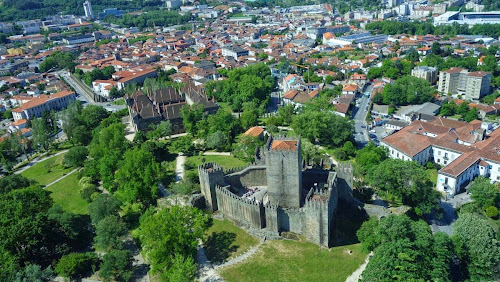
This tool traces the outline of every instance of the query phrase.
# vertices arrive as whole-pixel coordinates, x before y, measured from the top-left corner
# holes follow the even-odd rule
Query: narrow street
[[[359,148],[361,148],[368,144],[370,140],[366,126],[366,117],[368,112],[368,108],[370,104],[370,97],[368,96],[371,92],[372,87],[373,86],[369,85],[364,93],[368,95],[362,95],[362,97],[358,99],[359,105],[355,109],[353,113],[354,117],[353,116],[355,131],[355,135],[354,135],[356,143],[357,143]]]

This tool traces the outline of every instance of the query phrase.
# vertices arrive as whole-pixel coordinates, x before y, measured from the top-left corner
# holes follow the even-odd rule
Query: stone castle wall
[[[263,186],[267,186],[266,166],[251,166],[247,167],[240,171],[225,175],[224,178],[225,183],[234,187],[240,188],[247,187]]]
[[[224,187],[218,186],[216,188],[216,193],[218,208],[225,216],[239,223],[239,224],[247,226],[251,228],[260,229],[265,227],[265,221],[264,208],[261,202],[257,202],[253,200],[241,198],[229,191],[230,186],[228,185]]]
[[[215,163],[207,163],[199,166],[198,168],[200,183],[200,189],[202,193],[206,200],[207,207],[212,211],[218,210],[216,194],[216,186],[224,186],[224,174],[223,170],[221,166]]]

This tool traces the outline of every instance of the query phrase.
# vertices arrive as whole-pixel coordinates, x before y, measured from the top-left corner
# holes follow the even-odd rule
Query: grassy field
[[[22,172],[21,175],[33,180],[37,181],[40,185],[46,185],[61,177],[65,174],[74,169],[70,167],[66,169],[62,163],[64,158],[64,154],[52,157],[42,162],[40,162]]]
[[[234,225],[230,220],[217,220],[213,219],[213,224],[207,231],[205,239],[205,251],[208,258],[211,262],[222,262],[233,257],[238,256],[257,244],[259,240],[256,238],[248,234],[243,230]]]
[[[438,174],[436,169],[428,169],[426,170],[429,180],[432,181],[434,184],[435,187],[437,184],[437,178]]]
[[[195,166],[195,171],[197,166],[202,164],[202,158],[204,158],[204,162],[214,162],[220,165],[225,169],[244,166],[246,163],[232,156],[206,155],[208,156],[192,156],[187,158],[187,162]]]
[[[52,185],[46,188],[47,190],[52,192],[51,196],[54,200],[54,202],[66,211],[78,214],[88,214],[88,203],[82,198],[80,196],[78,192],[79,189],[78,184],[78,173],[76,172],[61,180]]]
[[[223,110],[229,113],[232,113],[232,109],[230,105],[228,104],[230,103],[224,102],[217,102],[217,103],[220,107]]]
[[[301,241],[283,240],[281,241],[268,241],[264,243],[254,255],[242,263],[237,265],[225,268],[219,271],[222,277],[227,281],[343,281],[357,269],[364,261],[367,254],[360,250],[360,244],[351,245],[320,250],[317,245],[307,242]]]

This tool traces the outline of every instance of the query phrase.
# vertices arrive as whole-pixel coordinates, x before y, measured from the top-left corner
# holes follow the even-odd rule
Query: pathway
[[[347,276],[346,282],[356,282],[360,280],[362,272],[364,271],[368,263],[370,258],[373,254],[373,252],[371,252],[367,257],[365,260],[365,262],[361,265],[348,277]]]
[[[223,281],[223,280],[216,270],[218,269],[234,265],[244,261],[253,255],[265,241],[261,240],[258,244],[243,254],[218,265],[214,265],[210,262],[206,256],[201,240],[198,246],[197,261],[199,265],[198,268],[198,280],[204,282],[214,282]]]
[[[54,184],[68,176],[79,170],[79,168],[75,168],[75,169],[59,178],[50,183],[46,184],[43,189],[44,189]]]
[[[40,159],[39,160],[40,156],[34,159],[20,169],[19,169],[13,173],[18,174],[19,174],[38,163],[46,160],[52,157],[60,155],[65,153],[69,151],[67,150],[62,150],[64,151],[60,151],[55,154]]]
[[[176,159],[176,182],[178,182],[184,179],[184,172],[185,174],[184,164],[186,160],[186,156],[184,155],[178,155]]]
[[[206,156],[212,155],[217,156],[231,156],[231,153],[229,152],[204,152],[203,155]]]

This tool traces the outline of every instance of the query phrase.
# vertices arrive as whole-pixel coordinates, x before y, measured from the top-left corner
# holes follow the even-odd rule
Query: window
[[[445,157],[448,157],[448,153],[445,153]]]
[[[441,155],[441,151],[439,149],[438,153],[439,157]]]
[[[445,166],[447,163],[446,159],[444,162]]]

